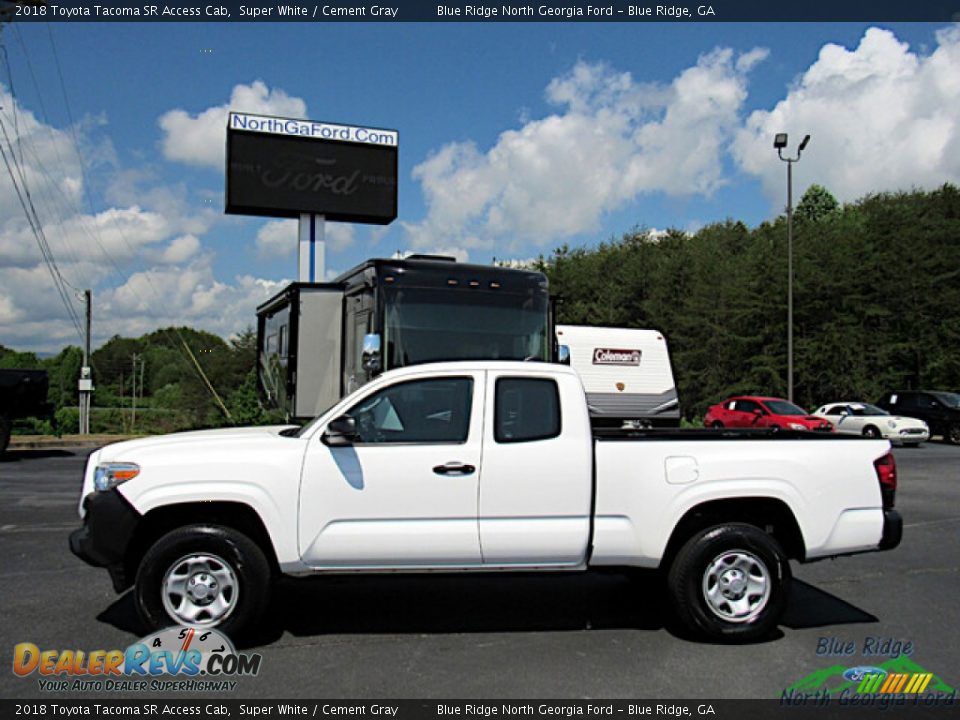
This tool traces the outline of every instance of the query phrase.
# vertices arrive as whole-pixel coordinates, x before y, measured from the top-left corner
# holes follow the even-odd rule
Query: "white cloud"
[[[355,226],[352,224],[330,222],[326,224],[325,231],[325,239],[329,250],[333,252],[341,252],[354,244],[355,240]]]
[[[69,131],[55,128],[42,122],[10,94],[6,86],[0,83],[0,115],[6,135],[0,134],[0,142],[20,185],[22,175],[38,209],[47,203],[56,204],[57,208],[77,206],[82,197],[83,181],[77,154]],[[4,163],[0,160],[0,223],[5,224],[11,217],[24,218],[24,213]],[[7,146],[7,137],[13,145]]]
[[[167,246],[160,251],[152,254],[155,262],[166,265],[174,265],[181,264],[192,258],[199,252],[201,247],[199,239],[195,236],[190,234],[186,234],[177,237],[170,242]]]
[[[65,280],[74,287],[94,289],[94,344],[116,334],[137,335],[163,325],[188,323],[227,335],[255,322],[254,307],[279,285],[242,274],[227,283],[214,278],[212,253],[203,251],[202,236],[223,217],[215,209],[195,203],[184,184],[167,185],[160,183],[148,164],[133,170],[118,168],[109,140],[96,140],[89,132],[95,123],[86,119],[74,129],[61,130],[43,123],[27,110],[17,105],[0,85],[0,118],[15,145],[13,155],[3,139],[3,149],[23,167],[42,229]],[[8,346],[53,352],[82,340],[54,284],[5,168],[0,168],[0,342]],[[101,209],[85,212],[87,198],[74,144],[79,142],[88,163],[108,163],[112,172]],[[82,317],[82,303],[68,287],[66,299],[76,314]]]
[[[469,251],[465,248],[453,246],[447,246],[443,247],[435,246],[437,247],[422,248],[414,250],[396,251],[391,256],[392,258],[403,259],[415,254],[425,254],[452,257],[458,262],[465,263],[469,261]]]
[[[238,84],[233,88],[229,102],[223,105],[208,108],[194,115],[182,109],[167,111],[158,121],[164,133],[162,148],[165,157],[169,160],[221,170],[224,166],[226,127],[228,111],[235,111],[285,117],[306,118],[306,104],[302,99],[289,96],[282,90],[269,88],[262,81],[258,80],[249,85]]]
[[[255,245],[261,258],[280,257],[288,257],[295,254],[298,242],[298,220],[270,220],[263,224],[258,231],[255,238]],[[324,230],[327,252],[341,252],[352,246],[355,241],[356,230],[354,225],[344,223],[326,222]]]
[[[787,94],[773,109],[753,112],[733,144],[733,155],[744,170],[760,177],[766,194],[777,204],[784,202],[784,169],[771,146],[774,133],[789,132],[791,155],[805,133],[813,137],[795,171],[795,198],[799,198],[810,183],[823,184],[840,199],[848,202],[870,192],[938,186],[945,182],[960,183],[960,26],[953,26],[937,33],[937,47],[927,56],[913,52],[890,31],[870,27],[852,51],[835,44],[823,45],[818,58],[799,78]]]
[[[366,245],[368,249],[375,248],[386,236],[390,230],[389,226],[379,226],[376,225],[368,227]]]
[[[768,54],[760,48],[738,56],[730,49],[719,49],[701,56],[695,65],[683,71],[668,85],[641,84],[627,72],[616,72],[604,64],[577,63],[569,73],[552,81],[546,89],[546,99],[562,111],[502,133],[493,147],[484,152],[471,142],[451,143],[439,149],[413,170],[413,177],[421,183],[428,208],[428,216],[418,223],[403,223],[411,245],[417,249],[452,240],[463,248],[491,248],[497,240],[508,239],[508,250],[527,240],[543,245],[554,240],[598,229],[603,214],[618,208],[642,193],[660,191],[673,195],[710,194],[723,185],[722,154],[726,144],[739,124],[738,113],[746,97],[746,73]]]
[[[216,279],[208,256],[202,255],[186,265],[159,267],[135,273],[121,285],[101,292],[96,299],[98,315],[111,317],[109,331],[97,334],[136,336],[164,326],[184,324],[205,329],[226,337],[255,323],[255,307],[279,290],[284,283],[261,279],[248,275],[236,276],[231,284]]]
[[[530,269],[538,262],[537,258],[531,258],[522,259],[516,258],[503,259],[497,258],[495,264],[498,266],[519,269]]]
[[[163,326],[186,324],[227,336],[255,323],[255,307],[278,290],[286,282],[265,280],[249,275],[240,275],[227,282],[215,278],[210,254],[192,255],[188,262],[175,262],[177,256],[184,257],[192,250],[197,239],[185,234],[177,238],[162,250],[158,265],[132,274],[118,286],[95,289],[93,297],[94,317],[93,330],[95,346],[114,335],[137,336]],[[37,265],[30,268],[9,267],[0,269],[0,337],[4,345],[47,351],[57,351],[67,344],[78,344],[82,341],[53,286],[45,266]],[[71,294],[69,298],[78,314],[82,317],[82,303]],[[76,265],[85,272],[95,272],[96,263]]]
[[[287,257],[296,253],[298,239],[298,221],[294,220],[282,219],[284,220],[272,220],[262,224],[255,237],[255,244],[260,258],[277,257]]]

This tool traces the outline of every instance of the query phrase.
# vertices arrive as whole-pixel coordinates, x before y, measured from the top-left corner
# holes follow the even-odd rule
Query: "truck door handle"
[[[433,467],[433,472],[440,475],[469,475],[475,472],[476,469],[473,465],[465,464],[455,461],[451,461],[443,465],[440,465]]]

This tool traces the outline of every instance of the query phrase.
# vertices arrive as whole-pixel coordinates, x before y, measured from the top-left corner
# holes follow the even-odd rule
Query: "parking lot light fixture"
[[[805,135],[797,149],[796,157],[784,157],[783,152],[788,143],[788,133],[777,133],[774,139],[774,147],[778,152],[778,157],[787,164],[787,210],[788,232],[788,282],[787,297],[788,301],[787,338],[787,399],[792,402],[794,398],[793,367],[793,245],[792,220],[792,166],[794,162],[798,162],[811,137],[809,134]]]

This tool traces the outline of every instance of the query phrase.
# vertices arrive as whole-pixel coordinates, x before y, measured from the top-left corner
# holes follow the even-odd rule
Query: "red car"
[[[804,410],[785,399],[754,396],[736,396],[709,408],[704,420],[705,426],[715,428],[767,428],[776,427],[789,430],[806,430],[824,432],[833,432],[833,426],[823,418],[810,415]]]

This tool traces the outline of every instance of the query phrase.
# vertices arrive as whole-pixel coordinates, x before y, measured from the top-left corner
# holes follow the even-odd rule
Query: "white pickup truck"
[[[302,428],[285,426],[190,432],[117,443],[93,452],[86,467],[80,509],[84,524],[70,536],[71,550],[91,564],[108,568],[118,593],[134,584],[136,604],[145,623],[157,628],[176,623],[242,634],[265,611],[273,578],[281,574],[535,570],[576,572],[593,566],[663,568],[678,617],[701,635],[742,641],[769,633],[781,616],[789,593],[790,558],[800,561],[893,548],[900,543],[903,522],[893,506],[897,474],[888,441],[789,431],[646,430],[592,432],[581,380],[572,369],[558,365],[512,362],[454,362],[410,367],[384,373]]]

